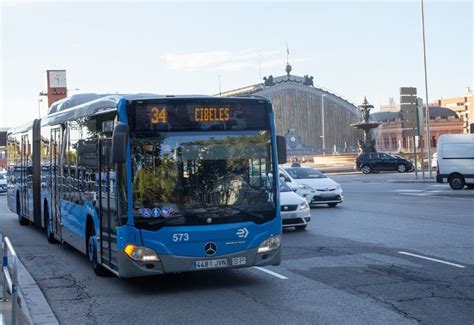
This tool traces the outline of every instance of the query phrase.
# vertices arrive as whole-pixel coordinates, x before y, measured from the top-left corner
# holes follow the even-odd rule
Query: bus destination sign
[[[230,118],[230,108],[226,107],[199,107],[194,109],[194,120],[197,122],[209,122],[228,121]]]
[[[134,104],[130,109],[130,123],[132,130],[140,132],[153,131],[171,131],[186,130],[190,131],[195,130],[260,130],[269,128],[268,113],[272,108],[264,103],[257,103],[253,102],[247,103],[215,103],[190,101],[188,102],[148,102],[145,101]]]

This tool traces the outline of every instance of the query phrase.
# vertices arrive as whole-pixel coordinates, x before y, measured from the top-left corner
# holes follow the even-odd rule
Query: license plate
[[[195,264],[195,268],[198,269],[206,269],[219,268],[223,268],[228,266],[228,262],[227,259],[216,259],[212,260],[206,260],[196,261]]]
[[[232,265],[234,266],[245,265],[246,263],[246,257],[235,257],[233,258],[232,259]]]

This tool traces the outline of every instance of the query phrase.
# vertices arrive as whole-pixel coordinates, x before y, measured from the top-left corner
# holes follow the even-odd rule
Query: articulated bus
[[[268,100],[260,97],[226,98],[199,96],[157,96],[129,95],[98,96],[93,100],[88,96],[76,95],[51,107],[47,116],[9,131],[7,144],[8,168],[8,206],[16,214],[21,225],[34,224],[44,229],[49,243],[66,243],[86,254],[97,276],[110,272],[124,278],[210,269],[234,268],[280,264],[281,256],[280,242],[282,229],[278,185],[278,163],[286,161],[286,145],[284,137],[275,135],[272,105]]]

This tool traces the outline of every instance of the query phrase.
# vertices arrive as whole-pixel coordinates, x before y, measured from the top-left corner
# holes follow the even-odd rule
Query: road
[[[0,232],[10,236],[21,259],[40,286],[60,322],[65,324],[186,323],[220,324],[224,323],[341,324],[465,324],[474,322],[474,190],[452,191],[447,185],[431,183],[409,183],[413,175],[386,174],[356,175],[332,176],[344,188],[345,202],[336,208],[319,207],[312,209],[312,222],[306,231],[285,230],[283,237],[283,263],[277,267],[255,268],[167,275],[149,278],[123,280],[113,276],[101,278],[95,276],[86,258],[69,246],[48,244],[42,231],[33,227],[20,227],[14,214],[7,211],[5,196],[0,197]]]

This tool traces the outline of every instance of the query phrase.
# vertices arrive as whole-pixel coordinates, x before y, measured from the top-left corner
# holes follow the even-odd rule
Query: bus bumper
[[[255,266],[278,265],[281,263],[281,247],[274,251],[257,254],[257,248],[230,254],[210,257],[193,257],[169,255],[160,255],[160,261],[156,262],[138,262],[131,259],[123,252],[119,252],[119,273],[121,278],[126,278],[150,276],[167,273],[175,273],[197,271],[210,269],[196,269],[196,261],[217,260],[227,259],[227,267],[216,267],[211,269],[219,269],[239,268]],[[233,261],[242,261],[245,257],[245,264],[233,265]]]

